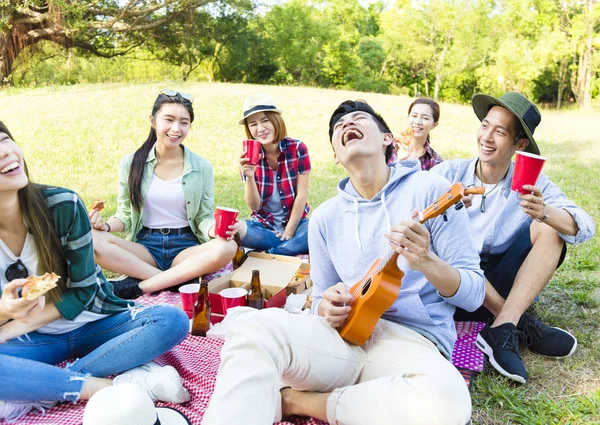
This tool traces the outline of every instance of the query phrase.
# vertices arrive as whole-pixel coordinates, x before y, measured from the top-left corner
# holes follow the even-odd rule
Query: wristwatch
[[[541,218],[536,218],[534,219],[538,222],[545,222],[548,217],[548,213],[547,215],[544,211],[545,206],[546,208],[546,204],[547,203],[543,202],[543,207],[542,211],[543,213],[543,217]]]

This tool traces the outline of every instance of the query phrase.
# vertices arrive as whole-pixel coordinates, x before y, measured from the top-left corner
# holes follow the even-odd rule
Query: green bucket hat
[[[489,110],[494,106],[501,106],[510,111],[517,117],[521,124],[529,142],[528,146],[523,151],[539,155],[541,154],[533,136],[535,129],[541,122],[541,115],[537,107],[520,93],[512,92],[507,92],[498,99],[488,95],[480,94],[473,95],[472,104],[474,111],[481,122],[487,115]]]

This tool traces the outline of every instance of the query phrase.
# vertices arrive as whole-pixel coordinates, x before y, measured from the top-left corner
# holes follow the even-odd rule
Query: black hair
[[[150,132],[147,139],[135,153],[130,168],[128,181],[129,189],[129,196],[131,205],[136,211],[140,212],[142,207],[141,184],[144,173],[146,160],[150,151],[157,140],[157,136],[154,127],[151,127]],[[184,106],[188,111],[190,115],[190,122],[194,122],[194,114],[191,101],[183,97],[178,93],[172,97],[161,92],[157,98],[152,109],[152,117],[156,116],[164,104],[178,104]]]
[[[379,129],[383,133],[388,133],[393,136],[392,132],[387,124],[381,115],[374,111],[372,107],[364,100],[359,99],[355,101],[348,100],[341,103],[332,114],[329,123],[329,133],[330,143],[332,140],[334,125],[344,116],[353,112],[364,112],[372,116],[377,124]],[[393,144],[390,144],[386,149],[385,155],[386,163],[393,154]]]

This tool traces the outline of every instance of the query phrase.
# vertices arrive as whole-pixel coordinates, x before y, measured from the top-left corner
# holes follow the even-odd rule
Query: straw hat
[[[507,92],[498,99],[488,95],[480,94],[473,95],[472,104],[475,113],[481,122],[484,119],[489,111],[494,106],[501,106],[513,113],[520,122],[522,126],[529,144],[523,151],[539,155],[541,154],[538,146],[533,137],[534,132],[541,121],[541,115],[539,109],[530,101],[521,94],[516,92]]]
[[[281,114],[282,111],[277,108],[272,98],[267,94],[256,94],[246,98],[243,105],[243,118],[239,122],[240,126],[244,124],[246,118],[256,113],[261,112],[269,111]]]
[[[190,421],[186,416],[174,409],[166,407],[155,407],[151,399],[144,389],[133,384],[125,383],[104,388],[92,396],[86,406],[83,418],[83,425],[191,425]]]

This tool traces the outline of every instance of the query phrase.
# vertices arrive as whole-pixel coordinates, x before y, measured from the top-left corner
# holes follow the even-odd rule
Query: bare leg
[[[286,388],[281,390],[282,404],[282,413],[283,419],[293,415],[300,416],[314,417],[327,423],[327,413],[326,415],[327,400],[331,393],[324,393],[304,391],[298,391],[291,388]]]
[[[509,295],[500,310],[492,327],[511,322],[516,325],[522,315],[533,302],[535,298],[546,286],[554,274],[564,243],[553,228],[534,221],[530,228],[532,244],[532,248],[518,272]],[[486,286],[486,301],[488,296]],[[497,305],[501,304],[496,301]]]
[[[97,392],[102,389],[113,385],[112,379],[99,378],[93,377],[89,377],[85,382],[81,393],[80,398],[84,400],[89,400],[91,396],[93,396]]]
[[[125,240],[107,232],[93,230],[93,239],[94,251],[96,263],[105,269],[140,279],[148,279],[162,272],[157,268],[154,260],[146,248],[141,244]]]
[[[213,272],[225,266],[228,262],[232,260],[237,248],[236,243],[232,240],[226,240],[221,238],[217,238],[200,245],[185,249],[174,259],[172,267],[169,269],[141,282],[139,286],[144,293],[158,291],[187,281],[205,274]]]

